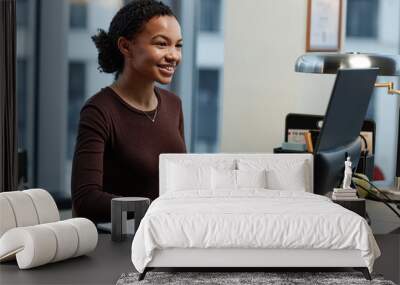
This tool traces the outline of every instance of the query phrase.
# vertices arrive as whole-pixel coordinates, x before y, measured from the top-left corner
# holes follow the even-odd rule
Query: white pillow
[[[266,170],[264,169],[262,170],[238,170],[236,171],[237,177],[237,187],[240,188],[267,188],[267,181]]]
[[[181,191],[197,189],[211,189],[211,167],[201,166],[189,166],[170,162],[168,166],[168,170],[167,187],[168,191]]]
[[[301,191],[306,192],[307,187],[307,183],[306,178],[304,172],[304,165],[299,165],[295,168],[290,168],[283,171],[274,169],[267,171],[267,175],[268,187],[269,189],[278,190],[282,190]]]
[[[211,173],[211,180],[212,184],[211,188],[214,190],[223,189],[236,190],[237,186],[236,175],[236,170],[230,170],[218,169],[212,168]]]
[[[217,159],[205,157],[195,156],[192,158],[189,157],[181,159],[175,159],[167,161],[165,166],[166,176],[166,191],[180,191],[197,189],[195,190],[211,190],[211,168],[231,170],[236,168],[236,159],[231,159],[219,158]]]
[[[301,159],[277,158],[271,158],[267,159],[238,159],[238,166],[239,170],[253,170],[257,169],[260,170],[265,169],[267,173],[266,177],[268,189],[280,190],[307,191],[310,187],[310,183],[309,179],[311,170],[309,169],[307,160]]]
[[[242,188],[266,188],[267,185],[266,172],[265,170],[224,170],[212,168],[211,173],[212,189],[215,190],[225,189],[226,190],[236,190]]]

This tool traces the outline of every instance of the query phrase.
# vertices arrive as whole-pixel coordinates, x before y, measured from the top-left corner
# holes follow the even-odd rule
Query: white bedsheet
[[[325,249],[359,249],[366,265],[372,273],[373,262],[381,253],[366,221],[358,215],[334,203],[325,197],[305,192],[250,189],[237,191],[219,191],[215,193],[204,191],[190,191],[166,193],[154,201],[141,222],[132,244],[132,261],[136,269],[141,273],[152,258],[155,249],[176,248],[254,248]]]

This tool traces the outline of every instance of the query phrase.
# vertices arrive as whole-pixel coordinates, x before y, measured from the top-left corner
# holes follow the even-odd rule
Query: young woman
[[[175,70],[181,59],[182,37],[179,23],[169,7],[155,0],[135,0],[123,7],[114,17],[107,32],[101,30],[92,38],[98,50],[99,71],[110,73],[114,73],[116,78],[115,82],[104,88],[88,100],[81,110],[79,128],[72,170],[72,195],[73,209],[76,215],[88,218],[95,222],[110,221],[111,199],[120,196],[140,196],[155,199],[158,195],[158,172],[159,154],[164,153],[179,153],[186,152],[183,130],[183,118],[181,102],[177,96],[165,90],[156,87],[155,83],[167,84],[171,82]]]

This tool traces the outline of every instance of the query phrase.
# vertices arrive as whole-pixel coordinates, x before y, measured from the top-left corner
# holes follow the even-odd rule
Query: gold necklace
[[[155,122],[158,111],[158,101],[157,103],[157,107],[156,105],[155,113],[153,117],[150,116],[144,111],[139,108],[134,107],[139,110],[150,120],[154,123]],[[116,89],[114,92],[118,94],[120,92],[119,88],[115,85],[112,87]],[[123,98],[120,95],[121,99]],[[126,104],[130,105],[129,103]]]
[[[142,111],[146,116],[148,119],[152,121],[152,123],[154,123],[157,115],[158,109],[157,107],[155,110],[154,116],[152,117],[149,115],[144,111]]]

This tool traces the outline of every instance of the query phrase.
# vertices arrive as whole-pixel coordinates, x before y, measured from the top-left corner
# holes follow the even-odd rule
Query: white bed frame
[[[153,259],[148,265],[150,267],[365,267],[365,263],[362,258],[359,250],[350,250],[292,249],[239,249],[235,248],[229,249],[188,249],[174,248],[172,249],[156,250]]]
[[[316,267],[320,268],[345,267],[353,267],[354,269],[362,271],[366,279],[371,280],[369,272],[359,250],[298,249],[240,249],[236,248],[228,249],[193,249],[174,248],[170,249],[159,249],[155,251],[153,258],[139,278],[141,281],[145,276],[146,272],[155,268],[175,268],[200,267],[213,268],[217,267],[228,268],[236,268],[240,271],[245,271],[245,268],[274,268]],[[283,158],[295,158],[304,159],[308,162],[310,167],[309,176],[309,185],[308,192],[313,192],[313,156],[310,154],[161,154],[159,166],[160,174],[160,195],[166,192],[166,170],[167,162],[179,159],[187,158],[191,160],[196,159],[212,159],[231,158],[235,159],[246,158],[266,158],[278,155]]]

